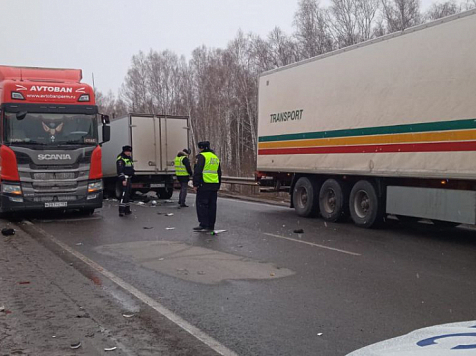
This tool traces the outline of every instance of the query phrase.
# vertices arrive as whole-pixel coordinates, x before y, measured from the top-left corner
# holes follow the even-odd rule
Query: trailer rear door
[[[161,166],[164,171],[171,172],[175,172],[174,160],[178,152],[183,150],[184,148],[188,148],[188,118],[184,117],[164,116],[160,116],[161,138],[160,142],[161,148],[160,156]]]
[[[149,172],[154,173],[161,170],[160,163],[157,159],[160,155],[160,147],[156,146],[156,137],[160,137],[159,130],[159,125],[156,124],[156,118],[152,116],[131,116],[132,134],[132,141],[134,165],[135,170],[141,172]]]

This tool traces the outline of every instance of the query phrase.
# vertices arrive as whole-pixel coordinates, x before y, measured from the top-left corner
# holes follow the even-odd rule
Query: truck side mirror
[[[110,123],[110,119],[108,115],[103,114],[99,114],[101,115],[101,120],[104,125],[108,124]]]
[[[102,139],[103,143],[110,141],[111,135],[111,127],[106,125],[103,125],[102,130]]]

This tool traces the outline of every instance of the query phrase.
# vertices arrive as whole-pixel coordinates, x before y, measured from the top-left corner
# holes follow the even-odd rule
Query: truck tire
[[[349,204],[350,214],[354,222],[358,227],[367,228],[375,227],[379,223],[381,222],[383,217],[382,210],[383,210],[382,203],[377,194],[377,190],[373,184],[366,180],[360,180],[353,187],[350,194]]]
[[[173,187],[167,187],[165,188],[161,188],[157,190],[156,191],[159,198],[160,199],[170,199],[173,195]]]
[[[347,186],[343,182],[332,179],[328,179],[322,184],[319,194],[319,208],[322,218],[326,221],[333,222],[337,222],[345,218],[348,212],[349,196]]]
[[[307,217],[316,216],[319,211],[318,195],[319,189],[318,184],[314,180],[307,177],[300,177],[296,183],[293,190],[293,201],[294,207],[298,215],[303,217]]]

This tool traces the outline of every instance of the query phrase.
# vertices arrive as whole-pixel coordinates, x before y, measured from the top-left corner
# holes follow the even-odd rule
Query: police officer
[[[181,188],[179,196],[179,207],[188,207],[186,204],[186,200],[188,185],[189,180],[192,175],[192,171],[190,163],[188,156],[191,152],[189,149],[185,149],[178,153],[175,159],[175,167],[177,179],[180,182]]]
[[[197,193],[196,198],[197,216],[200,224],[192,230],[196,231],[213,231],[215,227],[217,204],[217,193],[220,187],[221,181],[221,170],[219,158],[215,154],[210,148],[210,143],[207,141],[197,143],[201,152],[196,156],[196,164],[194,169],[193,182],[194,189]]]
[[[132,213],[130,206],[131,184],[131,180],[135,172],[134,170],[132,156],[132,147],[127,145],[122,147],[122,152],[117,156],[116,164],[118,179],[122,186],[122,192],[119,207],[119,216],[129,215]]]

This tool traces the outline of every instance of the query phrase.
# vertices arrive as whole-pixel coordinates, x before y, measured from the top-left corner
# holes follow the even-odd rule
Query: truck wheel
[[[165,187],[167,188],[163,188],[159,189],[156,191],[159,198],[162,199],[169,199],[172,197],[173,193],[173,187]]]
[[[307,217],[314,216],[318,214],[319,207],[318,200],[318,193],[319,189],[317,183],[313,180],[309,178],[305,177],[299,178],[294,187],[293,194],[293,201],[294,207],[298,215],[303,217]]]
[[[351,190],[349,202],[350,214],[356,226],[365,228],[369,228],[373,226],[377,223],[381,222],[382,218],[382,204],[377,194],[376,189],[373,184],[366,180],[362,180],[357,182]]]
[[[319,197],[319,210],[324,220],[331,222],[336,222],[343,219],[347,215],[348,209],[348,189],[344,183],[333,179],[328,179],[323,184],[320,190]]]

